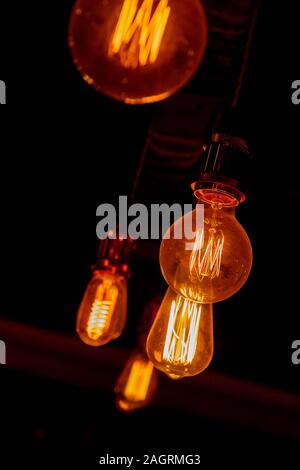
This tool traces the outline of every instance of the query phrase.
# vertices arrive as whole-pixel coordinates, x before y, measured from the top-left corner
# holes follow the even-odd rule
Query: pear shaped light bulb
[[[252,262],[252,250],[250,241],[245,231],[235,217],[235,208],[238,202],[235,198],[213,190],[204,190],[198,194],[199,200],[204,206],[204,217],[198,226],[197,210],[192,211],[176,222],[166,233],[162,241],[160,251],[160,263],[162,272],[167,282],[175,291],[191,300],[203,303],[213,303],[224,300],[236,293],[246,281],[250,273]],[[176,231],[179,224],[194,227],[191,238],[187,239],[184,232],[181,238],[176,238]]]
[[[207,42],[207,25],[205,13],[200,0],[78,0],[73,8],[69,31],[69,44],[74,62],[86,82],[101,92],[113,98],[130,104],[154,102],[168,97],[188,82],[197,70],[204,56]]]
[[[127,300],[127,279],[120,274],[107,271],[103,269],[94,271],[93,276],[87,288],[78,311],[76,329],[79,336],[84,343],[93,346],[101,346],[120,336],[124,328],[126,320]]]
[[[167,374],[171,378],[176,379],[199,374],[208,366],[212,359],[213,355],[213,310],[211,304],[202,304],[191,301],[175,292],[170,287],[166,293],[150,331],[147,341],[147,353],[149,358],[156,368]]]

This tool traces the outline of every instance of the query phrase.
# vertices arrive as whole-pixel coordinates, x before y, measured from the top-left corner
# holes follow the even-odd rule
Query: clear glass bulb
[[[130,104],[147,103],[161,100],[171,95],[188,82],[197,70],[204,56],[207,42],[207,24],[204,10],[199,0],[78,0],[73,9],[69,31],[69,44],[75,64],[86,82],[108,96]]]
[[[147,341],[147,353],[149,358],[155,367],[174,379],[197,375],[205,369],[211,361],[213,356],[213,310],[211,304],[202,304],[190,301],[169,288],[166,293],[149,334]]]
[[[127,300],[127,280],[119,274],[103,270],[96,270],[87,288],[79,309],[77,317],[77,333],[84,343],[93,346],[101,346],[120,336],[124,328],[126,320]]]
[[[191,300],[206,303],[213,303],[224,300],[237,292],[246,281],[250,273],[252,264],[252,249],[250,241],[244,229],[235,218],[235,208],[229,202],[225,203],[226,198],[219,198],[219,201],[208,202],[208,194],[205,199],[201,201],[204,205],[204,223],[202,228],[197,228],[196,210],[191,212],[175,223],[167,232],[162,241],[160,251],[160,263],[162,272],[167,282],[175,291]],[[189,240],[184,236],[180,239],[175,239],[176,225],[184,223],[194,226],[193,238]]]
[[[157,387],[158,380],[157,373],[153,365],[149,360],[144,351],[140,350],[136,350],[129,358],[118,380],[115,389],[116,401],[116,405],[121,411],[130,412],[145,407],[151,402],[154,397]]]

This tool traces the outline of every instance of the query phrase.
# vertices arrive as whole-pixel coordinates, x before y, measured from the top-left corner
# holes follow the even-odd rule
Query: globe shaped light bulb
[[[238,203],[234,198],[222,194],[217,191],[211,190],[199,195],[199,202],[204,205],[204,217],[200,225],[197,215],[197,209],[189,213],[175,223],[166,233],[162,241],[160,251],[160,263],[162,272],[167,282],[175,291],[191,300],[202,303],[213,303],[224,300],[236,293],[246,281],[250,273],[252,262],[252,250],[250,241],[245,231],[235,217],[235,208]],[[181,238],[177,238],[179,224],[195,228],[190,232],[187,240],[184,230]]]
[[[207,42],[207,24],[204,10],[199,0],[78,0],[73,8],[69,31],[69,44],[74,62],[86,82],[99,91],[115,99],[131,104],[149,103],[161,100],[173,94],[190,80],[197,70],[204,56]]]

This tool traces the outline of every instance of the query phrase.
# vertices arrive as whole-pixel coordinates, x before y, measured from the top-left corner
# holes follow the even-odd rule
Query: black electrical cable
[[[244,82],[247,69],[249,63],[249,59],[252,48],[254,37],[262,0],[257,0],[257,1],[248,32],[248,36],[244,51],[240,72],[238,77],[237,84],[232,102],[231,103],[231,108],[236,109],[239,102]]]
[[[131,190],[129,200],[130,204],[134,203],[139,187],[141,176],[144,166],[146,159],[147,152],[148,146],[148,138],[147,138],[145,143],[143,149],[137,168]]]
[[[248,29],[247,39],[245,45],[242,58],[242,62],[239,71],[233,97],[231,97],[223,103],[220,110],[217,115],[213,127],[212,134],[221,132],[230,133],[234,132],[234,129],[231,129],[232,124],[232,120],[234,120],[234,116],[236,113],[241,96],[243,86],[245,81],[245,77],[249,63],[250,55],[254,40],[257,23],[262,2],[262,0],[257,0]]]

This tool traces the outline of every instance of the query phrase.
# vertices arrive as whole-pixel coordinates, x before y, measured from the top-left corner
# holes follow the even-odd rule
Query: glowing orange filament
[[[134,401],[143,401],[146,399],[152,376],[153,370],[153,364],[149,361],[144,361],[138,358],[132,365],[130,372],[124,391],[124,396],[127,400]]]
[[[141,6],[138,8],[139,0],[125,0],[115,29],[110,42],[108,54],[110,57],[118,53],[123,66],[127,68],[138,68],[136,67],[155,63],[158,57],[171,9],[168,5],[168,0],[160,0],[158,5],[151,18],[154,0],[144,0]]]
[[[163,360],[173,364],[181,364],[186,365],[192,362],[196,354],[202,306],[201,305],[190,301],[178,295],[177,299],[172,301],[163,354]]]
[[[115,307],[118,295],[118,291],[116,287],[111,285],[112,284],[110,280],[106,280],[105,282],[98,287],[96,297],[93,303],[87,324],[86,331],[89,338],[95,340],[99,339],[108,328],[110,324],[112,315]]]
[[[193,275],[201,281],[205,277],[212,279],[219,276],[221,264],[224,241],[224,236],[222,231],[214,228],[209,228],[209,236],[206,244],[204,241],[204,231],[202,230],[196,233],[196,237],[192,253],[190,258],[190,262],[189,266],[191,275]]]

